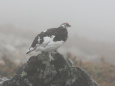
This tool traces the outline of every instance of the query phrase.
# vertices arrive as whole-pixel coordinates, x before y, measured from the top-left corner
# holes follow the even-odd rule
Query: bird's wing
[[[52,29],[48,29],[41,32],[41,33],[36,36],[31,46],[33,48],[34,48],[40,44],[42,44],[44,42],[44,38],[47,37],[51,37],[55,34],[56,30],[56,28],[50,28]]]
[[[36,36],[31,46],[27,52],[28,53],[36,49],[38,45],[39,46],[41,43],[43,47],[44,46],[45,46],[49,43],[53,41],[56,42],[58,41],[59,43],[60,41],[65,42],[67,39],[67,34],[68,34],[66,29],[60,27],[58,28],[53,28],[42,31],[41,33]]]

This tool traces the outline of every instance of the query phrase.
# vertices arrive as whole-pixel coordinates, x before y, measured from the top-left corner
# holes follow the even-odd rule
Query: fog
[[[69,28],[68,27],[69,37],[66,43],[60,48],[59,47],[59,51],[65,55],[69,52],[71,52],[73,56],[74,55],[86,61],[86,60],[90,60],[95,62],[99,60],[102,56],[103,57],[109,62],[110,62],[114,63],[115,59],[115,23],[115,1],[113,0],[0,0],[0,52],[1,50],[0,55],[1,58],[4,54],[4,53],[11,57],[15,57],[13,58],[18,59],[20,58],[25,59],[22,57],[30,57],[25,54],[26,51],[30,46],[33,40],[37,34],[45,29],[56,27],[65,22],[67,22],[73,27]],[[15,52],[17,53],[12,53]]]
[[[30,69],[28,65],[29,64],[33,63],[36,57],[34,56],[38,55],[39,51],[37,52],[34,51],[28,54],[26,54],[27,51],[30,47],[33,41],[37,34],[46,29],[55,27],[59,27],[62,23],[67,22],[72,26],[68,28],[67,28],[69,35],[68,33],[68,38],[67,40],[57,51],[66,58],[70,58],[71,60],[68,60],[68,66],[74,66],[80,68],[84,70],[81,74],[85,75],[85,72],[89,73],[88,77],[90,77],[94,78],[97,83],[101,86],[115,86],[115,31],[115,0],[0,0],[0,77],[6,77],[12,77],[12,74],[14,74],[14,78],[18,72],[15,73],[16,70],[23,70],[22,73],[20,74],[24,79],[25,75],[25,74],[29,73],[33,74]],[[55,62],[57,63],[56,60],[49,63],[47,63],[50,71],[49,66],[53,66],[50,68],[55,69],[55,67],[51,64]],[[27,66],[30,71],[31,72],[23,71],[25,66],[26,66]],[[71,65],[71,61],[72,59],[75,65]],[[43,72],[43,74],[49,73],[46,68],[46,72]],[[24,67],[22,65],[21,69],[17,69],[23,64],[25,65]],[[59,66],[62,64],[60,60],[59,65]],[[58,54],[54,55],[53,56],[53,57],[57,55],[60,56]],[[0,82],[3,79],[1,78],[0,78]],[[55,70],[54,72],[51,74],[55,74]],[[27,81],[31,79],[25,79]],[[71,83],[71,80],[67,81]],[[63,70],[67,73],[68,71]],[[62,77],[61,81],[63,79],[63,75]],[[72,79],[71,77],[72,81],[76,78]],[[47,38],[46,36],[46,40],[47,42]],[[22,76],[24,73],[24,77]],[[40,56],[37,57],[41,57],[41,54]],[[84,77],[79,76],[82,78]],[[80,72],[79,69],[78,72]],[[35,66],[34,69],[36,68]],[[40,72],[43,70],[39,71]],[[35,74],[38,75],[40,74]]]
[[[10,24],[16,27],[26,29],[31,29],[41,31],[44,29],[45,29],[53,27],[58,27],[61,23],[66,22],[67,22],[72,26],[69,30],[70,35],[73,34],[77,34],[80,36],[86,37],[92,40],[97,41],[104,41],[110,43],[115,43],[115,4],[115,0],[0,0],[0,25]]]

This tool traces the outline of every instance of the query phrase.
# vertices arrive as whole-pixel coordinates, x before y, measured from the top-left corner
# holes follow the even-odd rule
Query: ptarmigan
[[[31,46],[27,52],[26,54],[27,54],[33,51],[50,52],[55,51],[66,41],[68,37],[68,33],[67,28],[70,27],[71,27],[68,23],[64,23],[62,24],[57,28],[52,28],[45,30],[36,36]]]

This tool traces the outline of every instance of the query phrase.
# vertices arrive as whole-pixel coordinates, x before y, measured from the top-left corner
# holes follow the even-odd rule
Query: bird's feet
[[[51,52],[50,51],[49,56],[50,61],[54,60],[54,59]]]
[[[42,51],[41,54],[46,55],[48,55],[46,56],[50,58],[49,59],[50,61],[54,60],[52,53],[53,52],[46,52]]]

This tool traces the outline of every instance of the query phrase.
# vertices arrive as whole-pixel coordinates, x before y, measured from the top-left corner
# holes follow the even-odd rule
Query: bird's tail
[[[25,53],[27,54],[33,51],[35,49],[32,47],[30,47],[28,51]]]
[[[31,52],[29,49],[26,53],[27,54]]]

